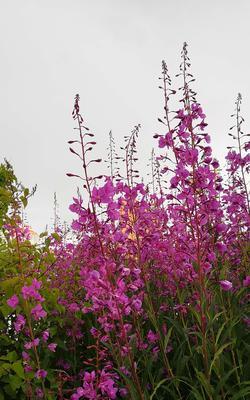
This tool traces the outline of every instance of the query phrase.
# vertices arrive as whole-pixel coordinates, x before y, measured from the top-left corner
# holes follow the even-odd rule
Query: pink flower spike
[[[19,303],[19,300],[17,295],[13,295],[12,297],[7,300],[7,302],[8,306],[14,309],[16,308]]]
[[[232,286],[233,288],[232,282],[231,282],[227,280],[223,280],[219,282],[221,287],[224,291],[228,291],[232,290]]]

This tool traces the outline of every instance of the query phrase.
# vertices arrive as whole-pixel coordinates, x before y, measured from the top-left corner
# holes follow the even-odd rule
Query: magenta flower
[[[29,365],[25,365],[24,367],[24,371],[27,373],[34,371],[33,370],[31,366]]]
[[[46,317],[47,314],[42,307],[40,303],[38,304],[31,310],[31,314],[35,320],[40,320],[38,319],[42,318]]]
[[[217,242],[216,246],[218,250],[221,254],[223,254],[227,251],[227,247],[224,243],[218,242]]]
[[[19,300],[17,295],[13,295],[12,297],[7,300],[7,304],[10,305],[8,306],[14,309],[16,308],[19,303]]]
[[[123,397],[127,396],[128,392],[129,391],[125,388],[121,388],[119,391],[120,396]]]
[[[154,343],[158,340],[158,334],[156,334],[151,330],[150,330],[147,335],[147,338],[149,342]]]
[[[40,388],[36,388],[36,394],[37,398],[43,398],[44,396],[43,390]]]
[[[42,333],[42,339],[46,342],[48,340],[49,336],[49,332],[50,331],[46,330]]]
[[[207,257],[208,261],[212,262],[216,260],[216,254],[213,252],[209,252],[211,253],[208,253]]]
[[[142,307],[142,301],[140,299],[137,299],[133,300],[132,304],[137,311],[140,311]]]
[[[37,379],[45,379],[47,375],[47,371],[43,370],[44,369],[41,369],[37,370],[37,371],[35,375]]]
[[[26,361],[28,361],[30,358],[29,354],[27,352],[23,351],[22,352],[22,358]]]
[[[74,302],[74,303],[69,304],[68,307],[69,311],[73,313],[79,311],[80,309],[78,305],[76,305],[78,304]]]
[[[115,383],[112,374],[104,370],[102,370],[101,373],[99,385],[99,387],[103,395],[107,395],[109,399],[116,399],[116,396],[118,389],[115,385]]]
[[[18,333],[19,332],[24,328],[26,321],[24,317],[22,316],[24,315],[18,314],[16,319],[14,323],[14,327],[16,332]]]
[[[40,302],[44,301],[44,299],[40,294],[38,291],[41,287],[42,283],[37,280],[38,279],[33,279],[32,283],[30,286],[24,285],[21,290],[22,295],[25,300],[28,299],[33,299]]]
[[[233,288],[232,282],[231,282],[227,280],[223,280],[219,282],[221,287],[224,291],[228,291],[232,290],[232,286]]]
[[[247,317],[243,319],[243,321],[249,329],[250,327],[250,318]]]
[[[243,286],[246,287],[250,286],[250,276],[249,275],[247,276],[246,277],[243,281]]]
[[[34,347],[37,347],[38,346],[40,341],[39,338],[36,338],[32,341],[28,342],[24,344],[25,349],[29,350],[30,349]]]
[[[77,393],[80,397],[84,396],[84,389],[82,387],[78,387],[77,389]]]
[[[56,343],[51,343],[48,345],[48,349],[53,352],[55,352],[57,345]]]
[[[84,396],[85,392],[85,391],[82,387],[78,387],[77,390],[77,392],[72,395],[70,399],[73,400],[78,400],[82,397]],[[90,398],[89,396],[88,398]]]
[[[76,393],[74,394],[72,394],[70,398],[70,400],[79,400],[80,398],[80,396]]]

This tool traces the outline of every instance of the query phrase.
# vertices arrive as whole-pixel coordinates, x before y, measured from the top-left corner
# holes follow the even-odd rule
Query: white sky
[[[172,78],[178,71],[181,47],[184,41],[188,41],[193,73],[196,78],[195,88],[198,92],[198,99],[205,111],[216,156],[222,161],[228,143],[227,132],[232,123],[230,119],[237,93],[241,92],[243,96],[243,113],[246,120],[246,132],[250,117],[250,59],[249,50],[250,28],[250,0],[244,0],[132,0],[0,0],[0,138],[1,148],[0,163],[5,156],[13,165],[17,176],[27,187],[38,183],[38,191],[28,207],[28,218],[34,229],[40,231],[53,221],[53,194],[56,190],[60,208],[61,219],[70,220],[71,213],[67,210],[79,182],[66,177],[66,172],[80,172],[80,164],[68,150],[67,141],[75,137],[74,123],[71,117],[74,95],[79,92],[81,99],[81,110],[87,124],[96,135],[97,144],[95,156],[105,158],[109,130],[112,129],[118,144],[122,146],[122,137],[130,132],[135,124],[142,123],[139,144],[141,170],[145,177],[147,159],[150,155],[154,133],[164,133],[156,118],[162,116],[163,101],[161,92],[158,88],[162,59],[166,59]],[[176,86],[180,86],[180,81],[175,80]]]

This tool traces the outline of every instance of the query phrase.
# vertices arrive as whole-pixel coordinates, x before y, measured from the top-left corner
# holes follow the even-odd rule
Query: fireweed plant
[[[223,399],[250,399],[249,287],[250,283],[249,260],[249,206],[248,177],[250,162],[248,134],[244,133],[241,112],[241,94],[237,97],[230,134],[233,142],[227,153],[225,172],[220,168],[219,163],[213,156],[204,112],[191,86],[193,79],[191,71],[186,42],[182,49],[180,71],[181,89],[173,90],[166,62],[162,62],[161,88],[164,102],[164,115],[158,119],[162,127],[161,133],[154,135],[159,149],[152,151],[150,161],[150,180],[148,184],[142,184],[136,164],[140,125],[135,126],[130,135],[126,136],[121,156],[117,154],[113,135],[110,131],[108,162],[110,175],[90,176],[89,171],[91,164],[100,163],[101,159],[90,158],[95,144],[94,135],[85,125],[80,109],[80,97],[76,94],[72,116],[75,122],[76,138],[69,141],[71,152],[80,159],[82,174],[67,173],[69,177],[76,178],[83,184],[84,200],[79,190],[70,207],[75,216],[72,226],[72,236],[66,238],[61,227],[55,222],[53,234],[42,233],[38,244],[31,244],[29,230],[22,222],[21,211],[31,193],[19,184],[9,164],[0,166],[1,226],[0,249],[1,332],[0,341],[0,399],[91,399],[163,400],[168,399],[210,400]],[[180,97],[180,107],[174,111],[170,110],[173,100]]]

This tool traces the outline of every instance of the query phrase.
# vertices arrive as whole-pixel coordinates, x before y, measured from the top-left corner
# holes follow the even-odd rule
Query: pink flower
[[[70,398],[70,400],[79,400],[79,398],[80,398],[78,394],[74,393],[76,394],[72,394]]]
[[[42,339],[46,342],[48,340],[49,336],[49,332],[50,331],[46,330],[42,333]]]
[[[39,338],[35,338],[33,341],[34,348],[35,346],[36,348],[39,344],[40,340]]]
[[[216,246],[218,251],[222,254],[223,254],[227,251],[227,247],[224,243],[218,242],[217,242]]]
[[[15,330],[17,333],[21,331],[25,325],[26,321],[24,317],[20,314],[18,314],[15,322],[14,323]]]
[[[250,286],[250,276],[249,275],[247,276],[246,277],[243,281],[243,286],[246,287]]]
[[[75,303],[72,303],[68,305],[68,308],[70,312],[74,313],[80,310],[79,305],[78,307],[77,303],[73,302]]]
[[[250,325],[250,318],[247,317],[243,319],[243,321],[247,326],[249,329]]]
[[[44,396],[43,390],[40,388],[36,388],[36,394],[37,398],[43,398]]]
[[[158,141],[159,148],[170,147],[172,144],[173,143],[172,136],[171,132],[169,132],[163,137],[162,135],[159,139],[159,143]]]
[[[21,290],[22,295],[25,300],[28,299],[34,299],[41,302],[44,301],[44,298],[39,294],[37,290],[39,290],[41,287],[42,283],[40,282],[36,279],[35,278],[32,282],[32,283],[30,286],[24,285]]]
[[[53,352],[55,352],[57,345],[56,343],[51,343],[48,345],[48,349]]]
[[[127,396],[128,392],[126,388],[121,388],[119,391],[120,396],[123,397]]]
[[[30,349],[34,347],[37,347],[38,346],[40,341],[39,338],[36,338],[32,341],[28,342],[24,344],[25,349],[29,350]]]
[[[147,335],[147,338],[149,342],[154,343],[158,340],[158,335],[156,334],[151,330],[150,330]]]
[[[24,371],[27,373],[34,371],[33,370],[31,366],[29,365],[25,365],[24,367]]]
[[[211,262],[212,262],[216,260],[216,254],[214,252],[210,252],[209,254],[208,252],[207,259]]]
[[[80,397],[84,396],[84,389],[82,387],[78,387],[77,390],[77,395],[81,396]]]
[[[47,375],[47,371],[43,370],[44,369],[41,369],[37,370],[37,371],[35,375],[37,379],[45,379]]]
[[[233,287],[232,282],[231,282],[227,280],[223,280],[219,282],[221,287],[224,291],[230,291],[232,288]]]
[[[24,351],[22,351],[22,358],[26,361],[30,359],[30,357],[28,353]]]
[[[77,390],[77,392],[76,393],[72,395],[70,399],[73,400],[78,400],[82,397],[84,396],[85,392],[85,391],[82,387],[78,387]]]
[[[33,288],[37,289],[38,290],[41,288],[42,284],[43,283],[39,281],[35,278],[34,280],[33,278],[32,284]]]
[[[109,373],[104,370],[102,370],[101,373],[99,387],[103,395],[107,395],[109,399],[116,399],[116,395],[118,390],[115,384],[112,374]]]
[[[38,304],[31,310],[31,314],[35,320],[40,320],[38,319],[42,318],[46,317],[47,314],[43,309],[40,303]]]
[[[95,375],[95,371],[91,371],[93,372],[85,372],[84,375],[84,381],[83,385],[84,395],[87,399],[94,400],[97,398],[97,394],[94,385],[95,387],[95,381],[96,377]],[[79,394],[77,394],[78,398],[80,397]]]
[[[219,223],[221,224],[217,224],[216,229],[217,233],[220,233],[218,234],[225,232],[227,228],[227,226],[223,223]]]
[[[10,305],[8,306],[14,309],[16,308],[19,303],[19,300],[17,295],[13,295],[12,297],[7,300],[7,304]]]
[[[132,304],[137,311],[140,311],[142,306],[142,301],[140,299],[137,299],[133,300]]]

